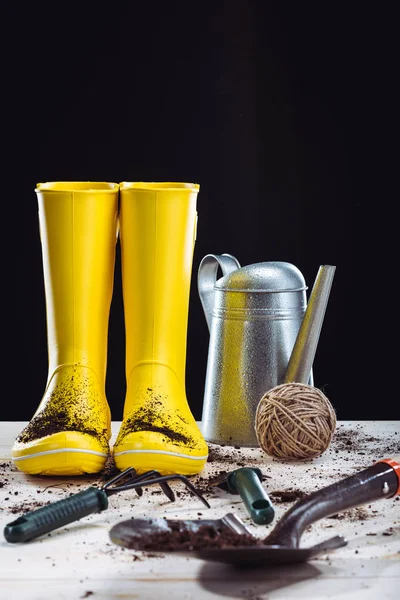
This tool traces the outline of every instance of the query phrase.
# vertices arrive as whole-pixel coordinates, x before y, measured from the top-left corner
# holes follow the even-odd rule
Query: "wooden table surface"
[[[259,448],[233,448],[210,444],[210,459],[202,473],[190,480],[202,491],[212,507],[208,509],[178,481],[171,484],[178,498],[172,503],[154,486],[148,486],[141,497],[131,490],[110,497],[108,509],[24,544],[9,544],[2,535],[0,542],[0,599],[39,599],[119,598],[162,599],[217,599],[236,598],[250,600],[284,598],[373,600],[400,598],[400,497],[378,501],[314,523],[303,535],[301,545],[307,546],[341,533],[349,541],[346,546],[302,564],[243,570],[197,559],[163,554],[152,555],[122,548],[110,542],[109,529],[116,523],[134,517],[164,516],[168,518],[219,518],[228,512],[236,513],[257,537],[265,537],[280,517],[294,503],[286,501],[284,491],[309,493],[369,466],[375,461],[400,452],[400,423],[392,421],[340,421],[330,448],[319,458],[303,463],[284,463],[271,459]],[[5,525],[27,511],[104,481],[104,475],[71,478],[27,476],[17,471],[10,461],[10,446],[26,422],[2,422],[0,426],[0,515],[2,531]],[[217,488],[210,490],[209,479],[223,471],[245,466],[258,466],[267,477],[263,483],[275,505],[276,514],[274,522],[268,526],[255,525],[248,515],[240,496],[231,495]],[[113,422],[113,442],[121,423]]]

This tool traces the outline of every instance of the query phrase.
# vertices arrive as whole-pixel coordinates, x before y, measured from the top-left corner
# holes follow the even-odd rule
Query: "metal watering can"
[[[208,254],[201,261],[198,272],[198,290],[210,334],[202,417],[202,431],[206,441],[218,444],[257,447],[258,443],[255,432],[255,415],[258,404],[264,394],[277,385],[287,382],[296,382],[314,385],[312,366],[334,274],[336,267],[329,265],[320,266],[308,304],[306,294],[307,287],[304,277],[297,267],[287,262],[274,261],[257,263],[242,267],[236,258],[229,254],[216,255]],[[222,278],[216,279],[219,268],[222,272]]]

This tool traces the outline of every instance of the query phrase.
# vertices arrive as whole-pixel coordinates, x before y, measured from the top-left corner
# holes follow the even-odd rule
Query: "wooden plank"
[[[264,537],[292,503],[275,503],[276,519],[269,528],[253,524],[239,496],[230,495],[217,488],[207,496],[212,508],[208,510],[179,482],[173,482],[172,487],[179,495],[173,504],[152,486],[145,488],[143,496],[139,497],[133,492],[125,492],[111,497],[108,509],[26,544],[8,544],[3,538],[0,542],[0,598],[78,598],[82,597],[117,598],[249,598],[337,598],[342,595],[350,599],[397,598],[400,580],[400,500],[387,499],[351,511],[342,518],[324,519],[310,527],[302,536],[302,545],[306,546],[337,534],[345,534],[349,545],[302,565],[238,572],[222,565],[170,555],[151,556],[121,548],[110,541],[109,530],[113,524],[134,517],[164,516],[170,518],[218,518],[229,512],[236,512],[256,536]],[[243,464],[257,466],[270,477],[263,482],[269,492],[299,490],[309,493],[355,472],[392,453],[400,447],[400,423],[391,421],[340,422],[331,447],[323,456],[305,463],[283,463],[270,458],[258,448],[237,449],[210,445],[212,459],[201,474],[191,481],[199,487],[212,476],[223,470],[232,470]],[[69,478],[29,477],[17,471],[10,462],[10,450],[13,439],[26,423],[4,422],[0,424],[0,484],[0,524],[2,528],[33,504],[57,500],[101,481],[101,476]],[[121,424],[116,421],[113,425],[113,441]]]

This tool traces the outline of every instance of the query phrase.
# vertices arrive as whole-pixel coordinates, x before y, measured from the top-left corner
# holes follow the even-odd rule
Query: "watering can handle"
[[[227,275],[241,267],[241,266],[235,257],[229,254],[216,255],[212,254],[207,254],[202,260],[199,266],[198,273],[198,290],[208,327],[210,333],[211,329],[212,311],[214,304],[214,287],[217,277],[218,269],[220,266],[223,276]]]

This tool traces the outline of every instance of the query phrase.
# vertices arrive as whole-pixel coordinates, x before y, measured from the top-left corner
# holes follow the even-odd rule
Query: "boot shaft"
[[[82,364],[93,368],[101,383],[105,380],[109,313],[113,288],[115,249],[117,237],[118,184],[102,182],[50,182],[37,184],[36,190],[38,203],[45,292],[49,365],[49,379],[56,368],[63,364]]]
[[[180,183],[125,183],[120,184],[120,231],[123,293],[126,336],[126,374],[128,383],[133,369],[139,364],[160,364],[169,366],[184,386],[189,296],[197,218],[196,204],[199,188],[198,184]]]

